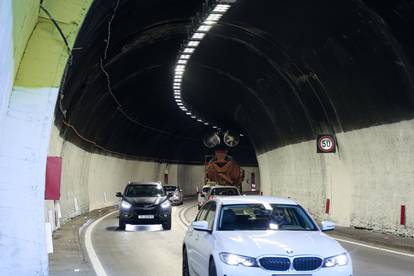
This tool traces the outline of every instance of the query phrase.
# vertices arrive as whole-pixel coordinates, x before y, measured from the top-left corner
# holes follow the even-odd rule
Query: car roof
[[[236,188],[237,190],[237,187],[233,186],[226,186],[216,185],[211,187],[213,188],[211,189],[216,188]]]
[[[130,185],[158,185],[156,186],[161,185],[161,182],[137,182],[131,181],[127,184]]]
[[[236,204],[240,204],[251,203],[251,204],[258,203],[281,204],[292,205],[298,205],[298,203],[292,199],[288,198],[275,197],[271,196],[257,196],[249,195],[247,196],[219,196],[215,198],[216,201],[224,205]]]

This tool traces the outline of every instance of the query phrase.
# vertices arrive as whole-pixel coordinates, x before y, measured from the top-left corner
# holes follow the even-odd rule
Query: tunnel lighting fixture
[[[200,40],[204,38],[205,34],[206,33],[194,33],[192,37],[193,40]],[[185,54],[185,51],[184,52]]]
[[[211,12],[208,14],[204,14],[203,18],[200,22],[198,26],[194,26],[193,33],[189,37],[185,44],[177,61],[176,66],[174,69],[174,77],[173,84],[174,96],[177,106],[187,114],[187,115],[201,123],[207,126],[210,125],[215,129],[221,130],[221,128],[210,123],[205,121],[191,112],[182,101],[182,93],[181,89],[182,85],[182,81],[186,67],[192,55],[200,44],[202,40],[206,35],[213,27],[231,7],[231,3],[237,2],[234,0],[219,0],[217,4],[213,6]]]
[[[188,60],[180,60],[179,59],[178,64],[183,64],[183,65],[187,64]]]
[[[218,4],[213,10],[213,12],[221,12],[225,13],[231,6],[227,4]]]
[[[218,21],[205,20],[203,23],[203,25],[210,25],[211,26],[216,24],[217,22]]]
[[[188,44],[188,46],[193,47],[197,47],[199,45],[200,41],[190,41]],[[180,63],[180,60],[179,61]]]
[[[197,32],[206,32],[211,31],[209,30],[213,27],[209,25],[202,25],[198,28]]]
[[[183,52],[186,53],[193,53],[195,50],[195,48],[185,48]]]
[[[221,14],[212,14],[208,16],[206,20],[209,21],[219,21],[220,19],[223,15]]]
[[[240,133],[240,136],[243,137],[244,137],[244,135]]]

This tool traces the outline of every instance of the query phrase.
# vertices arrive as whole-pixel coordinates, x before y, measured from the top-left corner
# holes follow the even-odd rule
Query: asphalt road
[[[120,275],[132,275],[153,276],[166,275],[170,276],[181,275],[181,248],[186,229],[186,224],[194,218],[197,212],[196,204],[192,201],[186,203],[182,206],[173,207],[173,222],[171,231],[163,231],[161,226],[127,226],[126,231],[117,231],[117,214],[112,214],[97,224],[93,230],[91,237],[93,247],[100,262],[106,274],[111,276]],[[351,244],[340,242],[351,254],[354,266],[354,276],[414,276],[414,258]]]

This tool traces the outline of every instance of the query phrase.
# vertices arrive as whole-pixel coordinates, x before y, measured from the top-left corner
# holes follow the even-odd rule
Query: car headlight
[[[162,207],[160,208],[166,209],[170,207],[171,205],[170,201],[168,200],[167,200],[160,205]]]
[[[324,259],[324,262],[323,267],[329,267],[340,266],[344,266],[348,264],[349,260],[348,255],[345,253],[342,254],[330,257]]]
[[[242,265],[248,267],[258,267],[258,264],[255,258],[239,255],[223,252],[219,254],[221,261],[229,265],[233,265],[237,266],[238,265]]]
[[[121,203],[121,208],[124,209],[128,209],[133,205],[128,202],[123,200]]]

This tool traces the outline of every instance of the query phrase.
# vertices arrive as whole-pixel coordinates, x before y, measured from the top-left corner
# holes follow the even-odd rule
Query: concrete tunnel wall
[[[0,1],[0,41],[0,82],[0,190],[1,254],[0,274],[47,275],[47,257],[44,239],[44,170],[57,93],[67,59],[66,49],[56,29],[44,14],[39,15],[39,1],[25,0],[17,1]],[[413,182],[413,121],[405,121],[337,134],[341,152],[334,155],[316,155],[314,140],[282,147],[259,155],[260,174],[262,178],[262,190],[268,194],[294,197],[319,218],[329,218],[343,225],[363,226],[380,230],[414,236],[414,209],[410,203],[414,197]],[[148,164],[85,152],[71,144],[62,142],[60,152],[58,144],[51,145],[50,154],[62,156],[64,162],[62,192],[62,218],[69,218],[90,208],[96,208],[114,203],[109,199],[105,203],[102,190],[97,190],[103,186],[109,193],[119,190],[125,183],[114,183],[113,175],[108,168],[119,168],[116,178],[124,180],[135,177],[142,168],[151,168],[148,177],[161,176],[166,164]],[[61,23],[71,44],[74,40],[91,1],[63,1],[43,1]],[[170,173],[190,183],[201,170],[198,166],[180,167]],[[400,204],[407,204],[407,226],[399,226],[399,208]],[[332,203],[330,216],[323,213],[325,198],[330,198]],[[73,195],[78,196],[79,211],[75,210]],[[108,181],[102,186],[95,185],[103,180]],[[25,220],[16,220],[15,217],[25,217]],[[92,172],[84,173],[87,166]],[[21,201],[28,203],[22,207]]]
[[[414,142],[412,138],[414,134],[414,122],[410,120],[392,124],[379,126],[338,134],[339,152],[332,154],[316,154],[316,141],[309,141],[284,147],[259,155],[258,159],[262,180],[262,190],[267,194],[286,196],[290,196],[299,201],[319,219],[329,219],[345,226],[354,226],[410,236],[414,235],[414,207],[411,203],[414,197],[414,178],[413,155]],[[400,225],[400,211],[401,205],[406,205],[406,225]],[[330,199],[330,214],[325,214],[325,205],[326,199]]]
[[[61,197],[59,201],[47,201],[46,210],[47,221],[51,222],[53,229],[73,217],[92,210],[116,204],[120,201],[115,195],[116,191],[122,193],[128,181],[159,181],[164,184],[164,174],[168,172],[168,184],[179,184],[185,196],[195,195],[198,187],[203,186],[205,173],[203,165],[168,164],[163,163],[144,161],[129,160],[119,157],[88,152],[67,141],[63,140],[59,135],[59,130],[53,126],[49,147],[49,156],[62,156],[62,172]],[[256,174],[256,183],[259,188],[260,182],[259,169],[255,167],[241,167],[245,172],[244,190],[250,190],[249,183],[251,183],[251,172]]]

